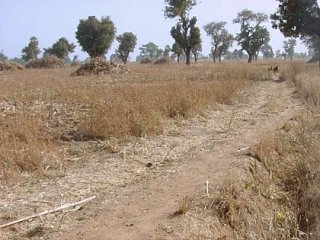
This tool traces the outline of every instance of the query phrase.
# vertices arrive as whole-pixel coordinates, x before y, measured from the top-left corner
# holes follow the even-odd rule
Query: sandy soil
[[[162,136],[147,137],[119,142],[114,141],[81,143],[71,143],[67,151],[73,151],[73,158],[69,159],[70,165],[66,168],[47,172],[47,178],[37,178],[37,176],[25,176],[18,183],[0,186],[0,225],[6,222],[93,196],[97,196],[95,200],[79,208],[51,214],[0,230],[0,239],[24,239],[28,236],[34,239],[96,239],[185,239],[194,228],[185,229],[181,228],[181,217],[172,219],[172,215],[178,208],[178,204],[183,197],[203,194],[206,190],[206,182],[209,181],[209,190],[212,194],[221,183],[232,175],[240,177],[248,160],[242,152],[259,141],[265,133],[281,127],[285,121],[291,118],[304,106],[294,95],[294,90],[287,87],[285,82],[257,82],[231,105],[218,106],[202,115],[188,120],[169,121]]]

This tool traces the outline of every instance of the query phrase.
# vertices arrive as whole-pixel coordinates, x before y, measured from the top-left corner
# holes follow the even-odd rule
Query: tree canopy
[[[172,51],[175,56],[176,54],[177,60],[179,63],[180,61],[180,57],[183,53],[183,50],[178,43],[174,42],[176,43],[173,43],[171,50]]]
[[[273,58],[274,58],[274,53],[272,48],[270,44],[269,43],[265,43],[261,48],[261,52],[263,56],[264,59]]]
[[[29,43],[26,47],[22,49],[22,58],[24,61],[28,61],[32,60],[37,59],[39,54],[40,54],[41,50],[40,51],[38,39],[34,36],[32,38],[31,36]]]
[[[189,65],[190,63],[190,57],[192,49],[197,45],[201,43],[201,39],[200,30],[196,25],[197,21],[196,17],[189,18],[189,13],[192,8],[197,5],[197,0],[165,0],[166,7],[165,8],[165,17],[170,18],[178,18],[178,22],[171,30],[171,35],[183,50],[186,55],[186,64]]]
[[[159,46],[152,42],[150,42],[148,43],[143,45],[139,48],[140,52],[140,57],[143,58],[152,58],[150,59],[158,58],[160,57],[163,51],[163,50],[159,48]]]
[[[226,22],[212,22],[210,23],[209,23],[204,26],[204,30],[206,31],[207,35],[211,37],[212,50],[211,51],[213,60],[215,63],[217,56],[219,59],[220,62],[221,60],[221,56],[227,52],[229,48],[232,44],[234,39],[232,35],[225,29]]]
[[[121,60],[122,60],[124,64],[126,64],[129,56],[130,52],[133,52],[137,43],[137,37],[131,32],[126,32],[121,35],[117,36],[117,38],[116,38],[119,43],[118,50],[117,48],[116,52]]]
[[[165,0],[166,5],[164,13],[165,13],[165,17],[169,18],[173,18],[177,17],[182,18],[188,18],[188,14],[193,7],[197,5],[197,0]]]
[[[113,41],[115,37],[116,31],[114,24],[109,17],[103,17],[100,21],[94,16],[90,16],[85,20],[81,19],[77,28],[76,37],[83,51],[87,52],[91,58],[99,57],[103,57],[107,52],[110,48]]]
[[[53,44],[51,48],[44,49],[44,55],[53,55],[61,59],[68,57],[69,53],[70,53],[74,52],[75,46],[73,43],[69,43],[67,39],[63,37]]]
[[[191,51],[194,57],[196,63],[197,63],[199,55],[202,51],[202,42],[200,42],[200,43],[194,46]]]
[[[277,0],[279,4],[277,11],[271,15],[272,23],[273,28],[279,29],[286,37],[301,37],[314,54],[314,58],[311,60],[314,61],[318,59],[320,64],[320,9],[317,0]]]
[[[293,59],[294,51],[294,49],[296,45],[296,40],[295,38],[292,38],[288,39],[289,40],[283,42],[283,46],[284,52],[285,52],[287,56],[289,56],[291,60]]]
[[[315,36],[320,37],[320,9],[317,0],[277,0],[279,4],[277,11],[271,15],[272,23],[273,27],[280,30],[286,37],[311,36]]]
[[[237,34],[236,39],[243,50],[247,52],[249,56],[248,63],[252,62],[253,58],[256,57],[261,48],[265,43],[269,42],[270,38],[269,32],[266,27],[261,25],[264,22],[268,20],[268,16],[263,13],[256,13],[250,10],[246,9],[240,12],[239,11],[237,18],[232,22],[241,24],[240,33]]]

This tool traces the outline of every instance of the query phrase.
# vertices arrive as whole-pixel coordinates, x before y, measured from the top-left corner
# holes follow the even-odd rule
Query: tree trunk
[[[219,63],[221,63],[221,58],[222,60],[221,54],[219,54]]]
[[[186,64],[189,65],[190,65],[191,61],[190,63],[191,48],[189,46],[186,51]]]
[[[248,64],[249,63],[251,63],[253,59],[253,54],[249,54]]]
[[[195,62],[196,64],[198,60],[197,54],[194,54]]]
[[[179,64],[180,60],[180,55],[177,55],[177,61]]]

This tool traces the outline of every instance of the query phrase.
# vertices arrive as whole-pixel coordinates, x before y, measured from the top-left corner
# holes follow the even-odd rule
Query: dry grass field
[[[212,193],[212,195],[196,196],[192,207],[187,203],[190,214],[184,223],[183,232],[188,228],[193,229],[186,236],[191,238],[204,239],[215,237],[221,239],[320,239],[320,183],[319,179],[320,175],[319,163],[320,157],[320,119],[319,110],[320,76],[318,66],[309,64],[302,64],[297,62],[281,66],[281,78],[286,79],[287,86],[295,86],[298,96],[305,99],[308,103],[307,108],[298,113],[280,128],[273,132],[267,132],[261,136],[260,142],[244,153],[251,160],[246,168],[247,178],[239,182],[239,175],[229,172],[230,178],[224,179],[217,192]],[[196,233],[195,228],[203,230]]]
[[[125,138],[129,136],[139,136],[161,133],[164,121],[169,118],[186,118],[195,114],[199,114],[208,107],[218,103],[230,103],[235,95],[251,80],[258,80],[266,74],[264,68],[258,67],[249,68],[242,64],[236,64],[213,66],[209,64],[200,64],[189,68],[183,65],[157,66],[145,66],[132,64],[128,74],[124,75],[89,77],[71,77],[70,75],[75,69],[70,68],[41,70],[28,70],[5,73],[0,74],[0,105],[1,109],[0,122],[1,133],[0,140],[0,171],[5,179],[15,173],[38,171],[60,164],[50,153],[55,152],[64,141],[83,141],[116,138]]]
[[[163,134],[168,125],[182,126],[188,121],[201,125],[200,118],[217,109],[223,114],[224,110],[230,112],[222,122],[227,128],[220,133],[233,140],[232,129],[249,124],[244,130],[250,130],[256,121],[267,121],[280,112],[285,112],[288,107],[280,101],[286,97],[283,93],[273,93],[279,83],[283,89],[294,89],[295,97],[305,99],[308,104],[303,111],[294,115],[282,128],[264,135],[255,146],[245,153],[250,162],[240,167],[244,170],[240,180],[229,175],[220,180],[224,183],[212,194],[182,197],[173,221],[181,216],[184,227],[174,224],[186,239],[207,239],[212,236],[216,239],[319,239],[319,200],[320,120],[319,116],[320,96],[320,75],[316,65],[309,65],[299,62],[290,63],[280,62],[260,62],[249,64],[242,62],[228,62],[221,64],[214,64],[210,62],[202,62],[188,67],[183,64],[150,65],[128,64],[128,73],[122,74],[91,76],[70,76],[76,69],[72,67],[41,70],[30,69],[0,73],[0,183],[4,188],[22,180],[26,176],[34,176],[39,179],[52,177],[54,182],[59,176],[52,176],[50,172],[60,168],[67,169],[73,168],[77,171],[76,163],[65,161],[75,154],[73,149],[80,146],[86,159],[95,158],[95,154],[81,145],[88,142],[90,146],[99,146],[104,142],[102,154],[119,153],[125,165],[126,157],[119,148],[125,144],[133,145],[133,155],[137,155],[135,147],[141,139],[154,138]],[[242,106],[241,102],[255,102],[255,89],[261,90],[256,106],[252,108]],[[267,69],[275,64],[279,66],[280,72],[275,74]],[[164,162],[176,147],[174,144],[164,156]],[[198,226],[197,232],[187,233],[193,226]],[[192,155],[192,145],[185,152]],[[238,104],[244,108],[236,112]],[[169,132],[175,136],[183,133]],[[251,115],[259,120],[250,120]],[[272,88],[268,89],[271,82]],[[16,239],[22,236],[18,234]]]

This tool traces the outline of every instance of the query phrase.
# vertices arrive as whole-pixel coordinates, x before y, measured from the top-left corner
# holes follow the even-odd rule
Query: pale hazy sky
[[[88,56],[86,53],[82,52],[75,38],[75,33],[80,19],[85,19],[89,16],[95,16],[100,19],[103,16],[110,16],[117,29],[117,35],[126,32],[132,32],[137,35],[138,41],[134,55],[135,56],[139,54],[139,47],[151,41],[163,49],[167,44],[171,45],[174,42],[170,35],[170,29],[175,24],[175,20],[164,18],[163,10],[165,6],[164,0],[0,0],[0,49],[10,58],[21,56],[21,51],[28,43],[31,36],[36,36],[39,41],[39,45],[42,50],[49,47],[61,37],[65,37],[70,41],[77,45],[76,52],[70,56],[77,55],[82,59]],[[203,44],[203,54],[206,55],[210,52],[210,39],[203,30],[203,26],[209,22],[214,21],[224,21],[228,22],[227,29],[234,34],[238,32],[240,26],[237,24],[232,24],[232,19],[236,18],[237,13],[246,8],[255,11],[259,11],[269,14],[276,11],[278,4],[277,0],[201,0],[199,4],[191,11],[191,15],[197,16],[198,21],[197,25],[201,28]],[[284,39],[281,33],[277,30],[271,29],[271,24],[267,24],[271,34],[271,44],[274,50],[282,49]],[[108,53],[109,57],[117,46],[117,42],[115,40],[111,48]],[[304,46],[301,45],[297,47],[296,51],[306,51]],[[236,43],[234,43],[234,48],[237,48]]]

